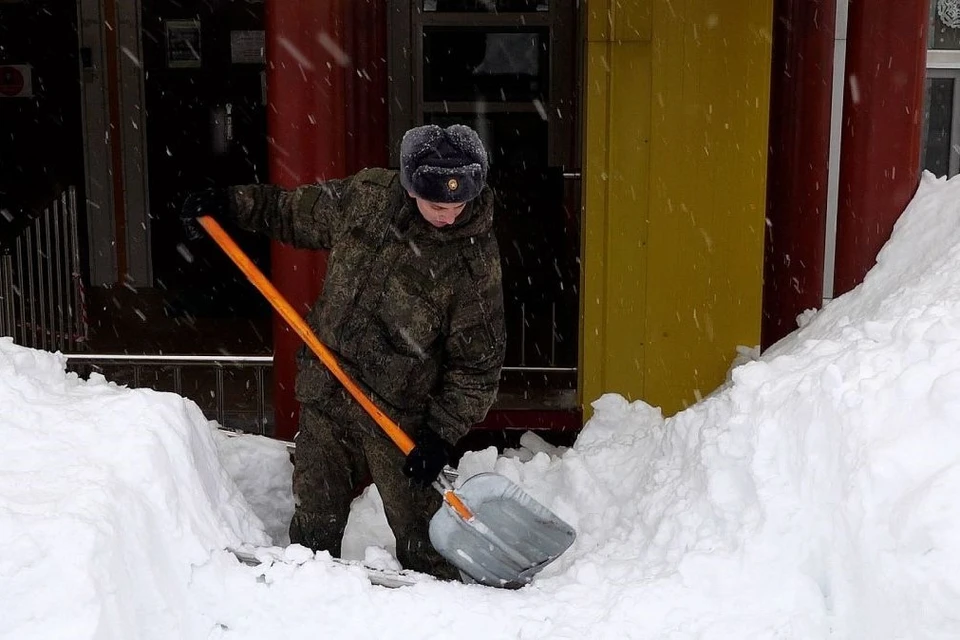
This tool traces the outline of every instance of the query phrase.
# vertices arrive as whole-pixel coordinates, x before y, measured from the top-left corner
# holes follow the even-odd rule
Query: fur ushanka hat
[[[444,128],[434,125],[424,125],[407,130],[401,144],[401,163],[400,178],[403,186],[418,197],[431,202],[446,203],[466,202],[478,196],[485,186],[488,169],[487,153],[477,133],[466,125],[454,125]]]

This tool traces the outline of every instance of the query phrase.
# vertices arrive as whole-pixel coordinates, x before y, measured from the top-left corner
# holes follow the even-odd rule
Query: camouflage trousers
[[[428,534],[429,520],[441,505],[441,496],[432,488],[424,489],[412,484],[402,471],[405,456],[383,433],[370,434],[363,429],[339,424],[324,411],[305,403],[301,408],[300,429],[296,439],[293,486],[296,507],[290,526],[290,540],[315,550],[326,550],[336,557],[341,555],[341,543],[352,501],[368,480],[372,480],[381,495],[387,520],[396,538],[397,559],[404,568],[430,574],[442,579],[459,579],[459,572],[432,547]]]

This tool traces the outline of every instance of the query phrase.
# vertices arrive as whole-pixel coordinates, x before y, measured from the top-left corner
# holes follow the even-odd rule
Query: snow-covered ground
[[[396,590],[373,586],[357,571],[291,546],[286,553],[304,562],[252,569],[221,549],[242,543],[283,545],[290,509],[289,462],[283,445],[259,437],[225,437],[191,402],[171,394],[121,388],[95,375],[88,382],[65,372],[61,356],[22,348],[0,338],[0,638],[17,639],[459,638],[791,638],[960,638],[960,262],[960,178],[948,182],[927,176],[863,286],[804,318],[804,326],[764,355],[733,370],[729,384],[698,404],[665,421],[657,408],[610,394],[594,400],[595,415],[571,449],[498,457],[493,449],[468,455],[459,468],[463,475],[494,469],[512,479],[579,530],[576,544],[526,588],[516,591],[429,581]],[[372,490],[356,503],[347,538],[348,555],[383,559],[391,542]]]

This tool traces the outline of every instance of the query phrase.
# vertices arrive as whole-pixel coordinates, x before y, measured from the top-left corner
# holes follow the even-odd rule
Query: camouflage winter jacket
[[[395,171],[369,168],[347,178],[286,190],[266,184],[231,188],[233,212],[241,226],[299,248],[331,250],[323,292],[306,319],[321,341],[334,352],[346,372],[370,393],[379,407],[411,434],[424,423],[452,443],[467,432],[471,425],[482,420],[496,397],[505,346],[500,256],[493,229],[493,194],[488,187],[469,204],[454,224],[439,230],[425,221],[403,188]],[[306,346],[300,352],[296,390],[299,401],[322,406],[330,416],[376,431],[380,430]]]

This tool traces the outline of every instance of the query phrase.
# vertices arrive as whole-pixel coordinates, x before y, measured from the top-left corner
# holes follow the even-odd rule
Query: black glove
[[[180,217],[186,237],[190,241],[196,240],[203,236],[205,232],[195,218],[206,215],[222,219],[227,217],[230,212],[230,198],[226,189],[218,188],[209,188],[201,191],[190,193],[186,198],[182,207]]]
[[[407,456],[402,472],[420,487],[428,487],[436,480],[444,466],[448,463],[448,444],[431,429],[425,427],[418,430],[415,440],[415,446]]]

